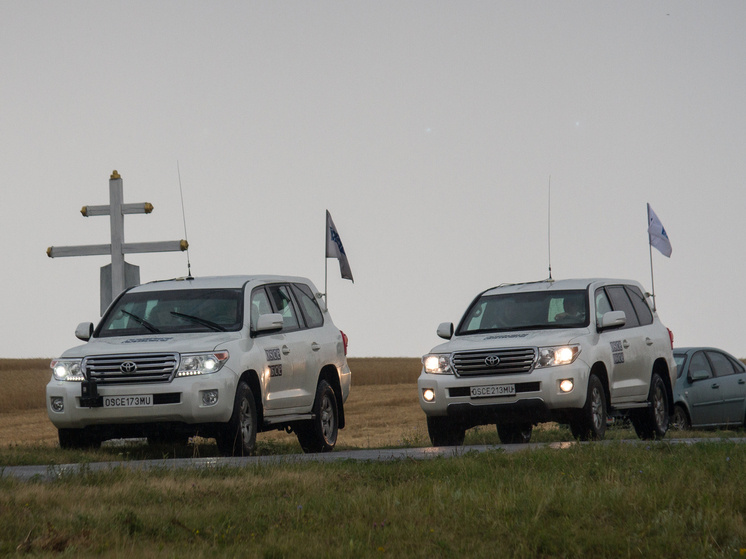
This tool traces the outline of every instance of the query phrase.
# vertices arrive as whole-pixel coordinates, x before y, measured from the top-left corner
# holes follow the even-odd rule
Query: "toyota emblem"
[[[131,374],[136,372],[137,370],[137,364],[131,361],[124,361],[120,366],[120,371],[125,374]]]
[[[489,367],[495,367],[500,363],[500,359],[498,355],[490,355],[485,358],[485,364]]]

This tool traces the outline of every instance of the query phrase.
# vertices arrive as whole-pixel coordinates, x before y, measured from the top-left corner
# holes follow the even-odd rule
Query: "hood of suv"
[[[522,347],[540,347],[570,344],[579,337],[586,336],[591,332],[588,328],[573,328],[571,329],[553,329],[487,333],[463,336],[456,336],[449,341],[433,348],[430,353],[449,353],[459,351]]]
[[[187,353],[211,351],[228,342],[242,338],[240,332],[217,332],[215,333],[156,334],[136,336],[101,338],[93,338],[87,343],[73,348],[65,352],[62,357],[69,358],[80,358],[92,355],[127,354],[138,353]]]

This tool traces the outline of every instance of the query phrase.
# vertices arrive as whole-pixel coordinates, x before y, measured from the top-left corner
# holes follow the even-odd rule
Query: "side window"
[[[276,312],[282,315],[284,320],[284,325],[283,330],[294,330],[299,328],[299,322],[288,287],[285,285],[271,285],[268,289],[273,306]]]
[[[736,361],[733,363],[736,373],[737,374],[741,374],[745,372],[746,372],[746,367],[744,367],[744,364],[740,361]]]
[[[251,324],[251,329],[255,330],[259,316],[272,313],[272,311],[269,299],[264,288],[259,288],[252,291],[251,302],[251,312],[250,316]]]
[[[707,354],[713,366],[715,372],[715,376],[721,377],[734,374],[735,372],[733,365],[730,361],[723,353],[708,351]]]
[[[314,328],[322,326],[324,322],[322,313],[317,303],[314,299],[310,288],[304,284],[293,284],[293,288],[302,313],[308,328]]]
[[[624,328],[627,328],[639,326],[637,315],[631,302],[623,286],[611,286],[606,288],[614,310],[621,310],[625,312],[626,318],[626,324]]]
[[[677,369],[677,378],[680,378],[683,370],[684,364],[686,359],[686,355],[684,354],[674,354],[674,357]]]
[[[648,305],[639,289],[635,286],[626,285],[625,288],[636,312],[641,325],[653,324],[653,315]]]
[[[693,374],[695,372],[703,372],[707,374],[708,378],[712,377],[712,371],[708,361],[703,352],[699,351],[692,356],[691,361],[689,367],[689,374]]]
[[[604,314],[611,311],[612,309],[605,292],[602,287],[596,291],[595,297],[596,317],[597,324],[600,324],[602,318]]]

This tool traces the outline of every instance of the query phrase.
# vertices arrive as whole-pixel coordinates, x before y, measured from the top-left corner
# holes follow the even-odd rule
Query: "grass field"
[[[666,438],[708,436],[711,442],[690,445],[665,442],[628,444],[623,439],[636,439],[632,431],[622,426],[607,430],[608,444],[573,444],[562,450],[547,448],[512,454],[496,451],[428,461],[304,463],[197,470],[133,472],[121,467],[108,472],[67,476],[50,483],[23,482],[0,477],[0,557],[23,555],[35,557],[255,557],[259,558],[332,557],[656,557],[685,558],[746,556],[746,445],[725,439],[742,433],[670,433]],[[56,464],[217,455],[215,444],[204,439],[176,449],[134,442],[125,446],[105,445],[96,451],[65,451],[56,446],[57,436],[44,411],[44,387],[50,376],[47,360],[0,360],[0,382],[15,389],[2,394],[0,413],[0,467],[25,464]],[[419,359],[349,359],[355,380],[346,407],[348,426],[340,432],[338,449],[429,445],[424,418],[417,401],[416,378],[419,373]],[[259,434],[257,449],[260,454],[300,453],[295,437],[278,432]],[[547,423],[535,429],[533,441],[572,441],[569,429]],[[499,444],[494,425],[468,431],[466,444]]]

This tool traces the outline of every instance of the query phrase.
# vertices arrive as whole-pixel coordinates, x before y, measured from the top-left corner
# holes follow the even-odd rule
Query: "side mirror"
[[[626,316],[624,311],[611,311],[604,314],[601,319],[600,330],[623,327],[626,323]]]
[[[79,339],[83,341],[88,341],[92,336],[94,328],[93,324],[90,322],[83,322],[78,325],[75,331],[75,336]]]
[[[448,340],[452,338],[454,331],[454,327],[453,323],[449,322],[444,322],[439,325],[437,329],[437,335],[442,338]]]
[[[688,378],[689,382],[691,382],[708,379],[711,375],[705,370],[697,370],[693,371],[689,371]]]
[[[284,325],[284,320],[282,315],[278,313],[271,313],[259,316],[256,327],[256,332],[265,332],[282,329]]]

